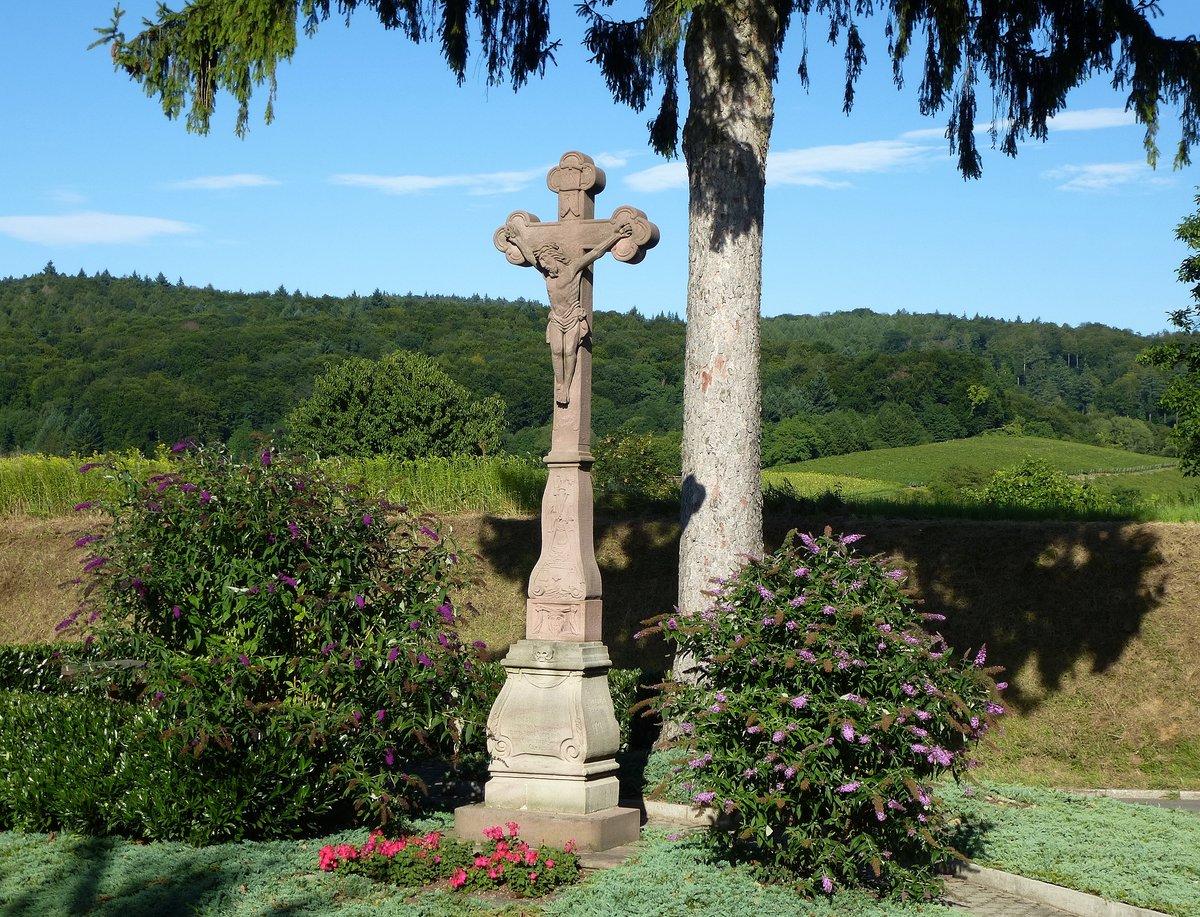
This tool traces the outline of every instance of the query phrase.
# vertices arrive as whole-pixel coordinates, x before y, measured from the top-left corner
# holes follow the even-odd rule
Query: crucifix
[[[594,218],[595,195],[604,189],[605,175],[590,157],[569,151],[548,174],[547,185],[558,197],[557,222],[543,222],[526,211],[514,211],[494,235],[495,246],[515,265],[535,267],[544,277],[550,304],[546,333],[553,371],[553,425],[541,519],[542,548],[529,580],[525,639],[513,644],[503,662],[508,677],[488,720],[489,772],[483,804],[456,810],[456,831],[472,839],[480,828],[509,821],[520,823],[522,837],[532,842],[561,844],[573,839],[581,850],[603,850],[638,838],[638,811],[618,806],[617,762],[619,731],[606,678],[611,662],[602,639],[601,578],[594,554],[591,426],[592,265],[610,251],[618,261],[637,264],[659,239],[658,228],[637,208],[619,206],[608,220]]]

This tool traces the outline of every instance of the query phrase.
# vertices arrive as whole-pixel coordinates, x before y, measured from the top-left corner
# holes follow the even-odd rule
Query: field
[[[1175,463],[1160,456],[1142,455],[1115,449],[1042,438],[984,435],[970,439],[833,456],[771,468],[763,472],[764,486],[781,488],[801,498],[816,499],[832,493],[854,509],[877,515],[999,517],[995,509],[957,499],[948,504],[931,495],[930,486],[964,471],[985,478],[999,470],[1015,467],[1027,458],[1041,459],[1077,480],[1084,481],[1122,497],[1122,510],[1107,517],[1154,521],[1194,521],[1200,518],[1200,483],[1182,475]]]

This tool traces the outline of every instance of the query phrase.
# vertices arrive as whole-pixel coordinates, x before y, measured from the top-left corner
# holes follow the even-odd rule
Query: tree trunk
[[[766,161],[773,117],[773,83],[776,71],[781,24],[773,4],[759,0],[699,4],[690,19],[684,54],[691,98],[682,143],[689,176],[689,269],[684,406],[679,608],[684,615],[698,614],[708,604],[703,592],[736,567],[741,555],[762,551],[760,320],[762,237]]]

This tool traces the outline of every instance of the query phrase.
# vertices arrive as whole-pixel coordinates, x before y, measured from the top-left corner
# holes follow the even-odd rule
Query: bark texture
[[[689,270],[684,407],[679,606],[683,614],[697,613],[707,605],[703,590],[736,567],[740,555],[762,551],[761,435],[759,361],[763,207],[766,162],[773,116],[773,89],[781,24],[775,5],[757,0],[737,0],[698,5],[690,21],[684,56],[691,101],[682,139],[689,177]]]

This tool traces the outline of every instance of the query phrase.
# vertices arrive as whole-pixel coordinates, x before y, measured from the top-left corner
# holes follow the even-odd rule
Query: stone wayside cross
[[[604,172],[582,153],[568,151],[548,176],[547,185],[558,197],[558,221],[544,223],[528,212],[515,211],[494,235],[495,246],[515,265],[535,267],[544,277],[550,302],[546,336],[554,372],[552,437],[541,517],[542,549],[529,581],[525,638],[512,646],[503,662],[508,677],[488,720],[490,775],[483,804],[456,810],[456,831],[466,839],[478,839],[482,828],[515,821],[528,842],[561,845],[573,839],[581,850],[603,850],[638,839],[639,812],[618,806],[617,762],[619,731],[606,678],[611,662],[602,639],[601,580],[594,553],[591,429],[592,264],[610,251],[617,260],[637,264],[659,239],[658,228],[634,207],[618,207],[610,219],[594,219],[595,195],[604,188]]]

